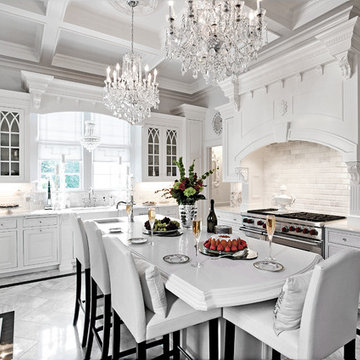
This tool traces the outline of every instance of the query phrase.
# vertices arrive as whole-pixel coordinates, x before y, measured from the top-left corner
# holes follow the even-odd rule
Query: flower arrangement
[[[205,199],[205,196],[201,193],[206,185],[202,182],[215,171],[214,170],[210,170],[205,173],[200,177],[194,172],[195,161],[190,165],[188,173],[188,177],[186,177],[186,173],[182,157],[180,157],[178,161],[174,161],[179,170],[180,176],[180,180],[175,180],[174,185],[170,188],[158,190],[154,193],[163,192],[162,196],[168,199],[174,198],[177,201],[178,205],[194,205],[196,201]]]

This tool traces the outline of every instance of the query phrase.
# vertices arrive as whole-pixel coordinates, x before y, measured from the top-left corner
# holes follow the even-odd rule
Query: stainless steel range
[[[281,212],[273,208],[268,209],[250,210],[242,214],[242,226],[239,228],[248,236],[262,239],[266,239],[266,227],[265,223],[266,215],[271,214],[275,215],[275,220],[276,226],[273,241],[277,243],[317,253],[324,256],[324,247],[325,231],[324,227],[326,223],[333,221],[344,219],[346,217],[340,216],[330,215],[306,212]]]

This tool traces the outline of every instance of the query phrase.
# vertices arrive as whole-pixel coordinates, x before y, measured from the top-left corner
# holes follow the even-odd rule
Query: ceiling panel
[[[0,0],[0,3],[3,4],[11,6],[16,8],[21,9],[41,15],[45,15],[46,11],[47,0]]]
[[[30,47],[35,48],[38,39],[43,29],[43,25],[35,22],[32,22],[23,18],[3,13],[0,13],[0,40]]]

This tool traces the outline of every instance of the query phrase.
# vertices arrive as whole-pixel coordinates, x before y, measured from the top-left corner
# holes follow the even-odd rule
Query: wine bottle
[[[209,214],[207,218],[207,232],[210,233],[214,233],[215,231],[215,227],[217,224],[217,218],[214,209],[214,201],[215,200],[211,199],[211,205]]]

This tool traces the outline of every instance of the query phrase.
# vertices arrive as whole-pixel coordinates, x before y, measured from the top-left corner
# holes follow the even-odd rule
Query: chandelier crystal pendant
[[[257,0],[257,11],[245,11],[244,1],[234,0],[186,0],[186,6],[180,23],[176,21],[173,6],[173,1],[169,1],[169,26],[166,33],[165,47],[166,57],[170,60],[180,60],[182,64],[182,73],[192,70],[194,79],[198,77],[198,72],[202,74],[206,82],[219,82],[230,76],[235,81],[248,67],[251,62],[257,59],[259,51],[267,41],[267,28],[265,20],[266,10],[261,7],[261,0]]]
[[[82,146],[90,152],[92,152],[100,143],[100,137],[95,135],[94,134],[95,123],[88,121],[86,122],[85,123],[85,128],[84,135],[81,139],[80,142]]]
[[[118,62],[113,70],[109,66],[107,69],[107,76],[105,82],[104,93],[104,103],[106,107],[112,111],[113,115],[128,122],[133,125],[140,125],[145,119],[151,115],[151,108],[157,108],[159,103],[159,93],[157,79],[157,69],[150,73],[147,65],[142,73],[142,58],[134,53],[134,8],[138,5],[138,1],[128,0],[127,3],[131,8],[132,19],[131,24],[131,52],[125,55],[122,62],[122,68]]]

